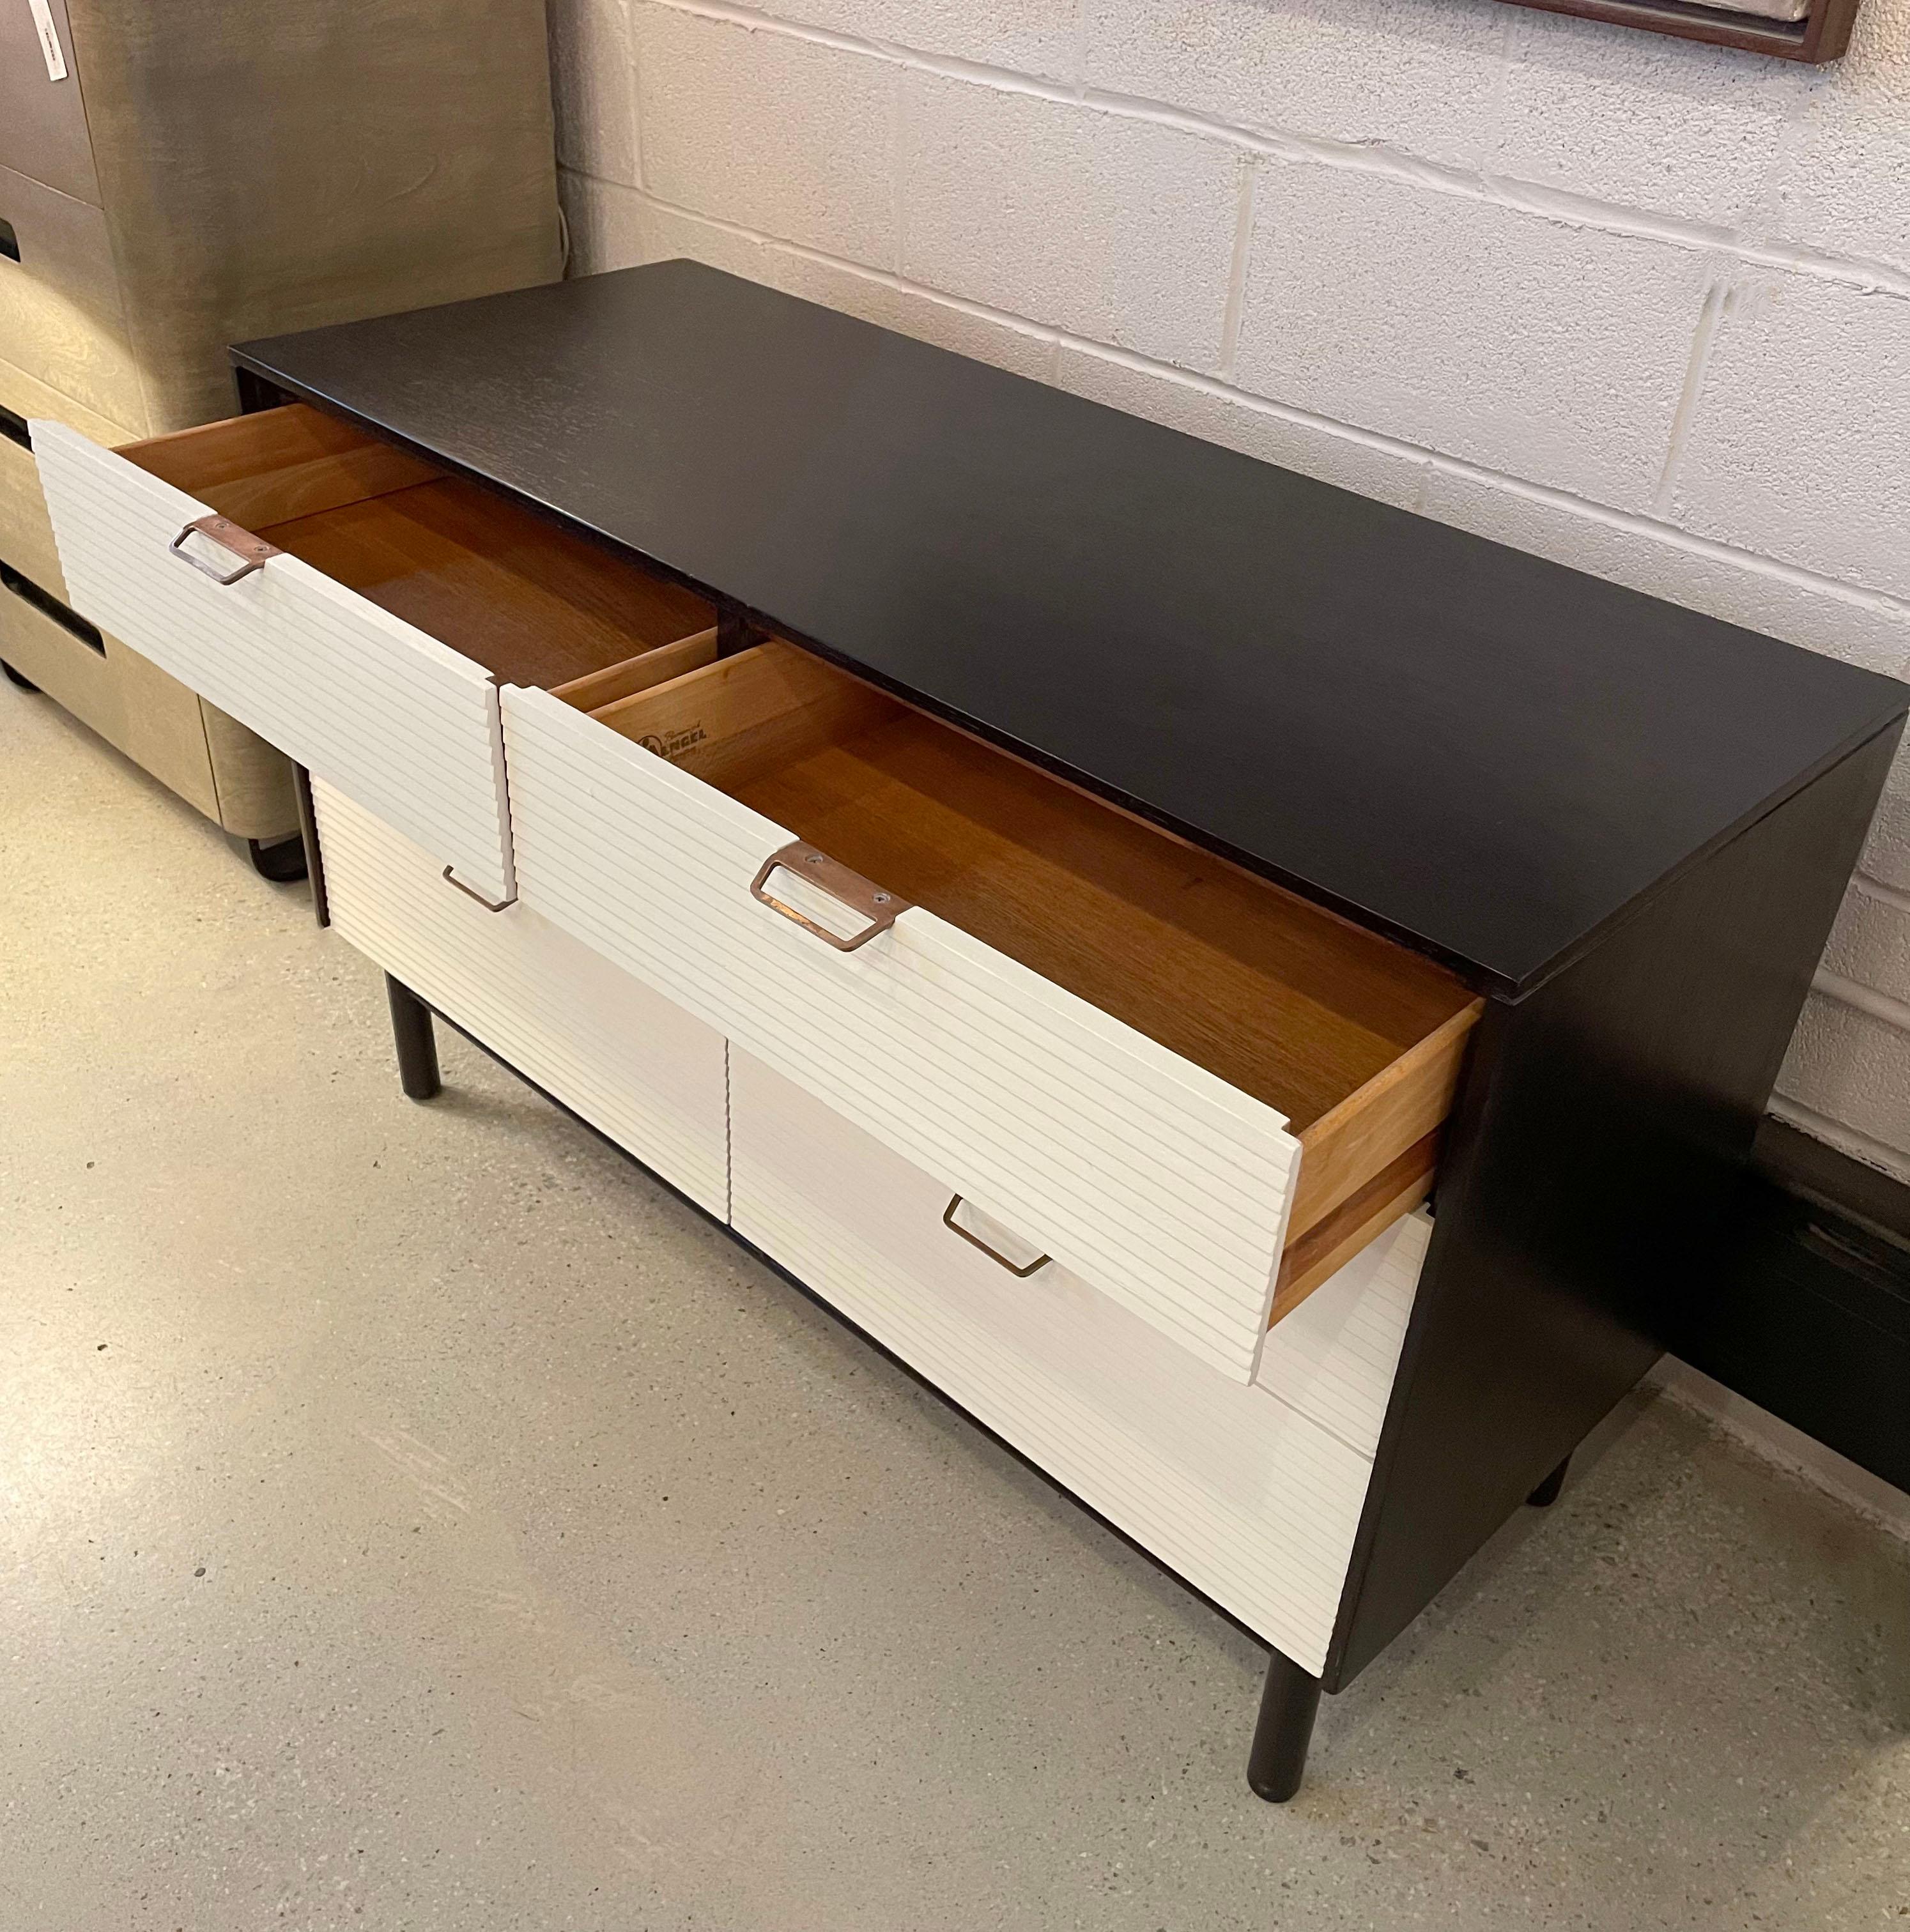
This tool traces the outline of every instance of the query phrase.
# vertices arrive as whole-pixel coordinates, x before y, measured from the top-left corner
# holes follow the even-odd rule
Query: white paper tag
[[[32,14],[50,80],[61,81],[67,77],[68,68],[51,12],[50,0],[27,0]]]

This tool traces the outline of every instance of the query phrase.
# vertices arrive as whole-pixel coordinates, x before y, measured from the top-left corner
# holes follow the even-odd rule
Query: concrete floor
[[[1010,1928],[1862,1928],[1910,1918],[1910,1577],[1902,1547],[1667,1403],[1635,1404],[1548,1516],[1528,1512],[1320,1721],[1311,1784],[1284,1810],[1252,1800],[1241,1775],[1260,1664],[1256,1648],[604,1148],[454,1039],[441,1102],[413,1106],[395,1086],[377,971],[311,922],[304,892],[254,878],[208,826],[47,705],[0,687],[0,1528],[11,1574],[0,1605],[0,1932],[258,1932],[265,1927],[916,1932]]]

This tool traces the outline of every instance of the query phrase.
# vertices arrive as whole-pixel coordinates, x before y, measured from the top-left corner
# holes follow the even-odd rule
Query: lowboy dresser
[[[287,752],[306,772],[320,913],[386,970],[406,1090],[437,1090],[431,1015],[450,1021],[661,1177],[1272,1648],[1249,1780],[1276,1801],[1298,1788],[1315,1708],[1395,1637],[1647,1369],[1704,1269],[1903,725],[1905,688],[690,263],[671,262],[242,346],[237,418],[110,453],[60,423],[33,425],[65,578],[80,610]]]

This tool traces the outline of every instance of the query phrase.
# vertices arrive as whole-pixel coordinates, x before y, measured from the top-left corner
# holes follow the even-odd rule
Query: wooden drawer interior
[[[323,412],[296,404],[124,447],[119,454],[490,670],[501,682],[581,692],[589,703],[602,703],[715,658],[715,611],[707,600],[467,480],[453,477]]]
[[[866,878],[935,914],[1283,1113],[1302,1142],[1303,1156],[1273,1312],[1276,1320],[1428,1192],[1468,1034],[1482,1004],[1444,970],[892,698],[793,646],[771,641],[664,682],[586,705],[592,715],[778,822]]]
[[[1443,970],[909,706],[785,643],[769,642],[719,660],[709,602],[522,508],[310,408],[293,405],[127,447],[121,454],[491,670],[500,682],[542,687],[706,779],[880,884],[930,910],[1281,1112],[1302,1143],[1302,1162],[1273,1312],[1277,1319],[1428,1192],[1467,1040],[1481,1004]]]

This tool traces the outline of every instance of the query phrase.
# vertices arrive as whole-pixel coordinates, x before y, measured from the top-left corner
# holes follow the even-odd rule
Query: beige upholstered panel
[[[439,303],[554,278],[561,272],[545,22],[535,0],[460,0],[455,6],[393,0],[281,0],[266,10],[235,0],[178,0],[137,7],[124,0],[70,0],[71,26],[99,179],[155,434],[232,413],[234,393],[224,347],[235,340]]]

